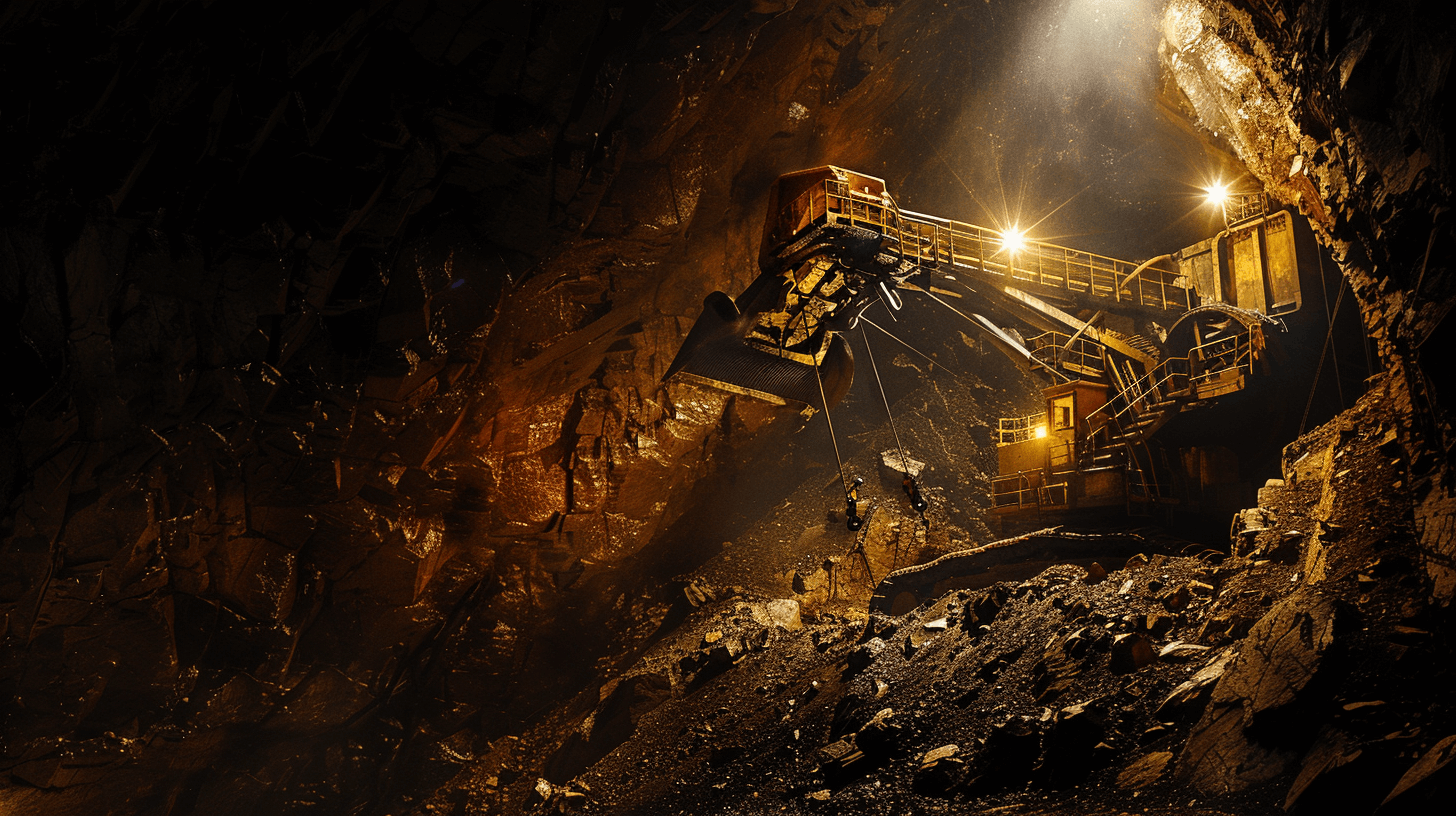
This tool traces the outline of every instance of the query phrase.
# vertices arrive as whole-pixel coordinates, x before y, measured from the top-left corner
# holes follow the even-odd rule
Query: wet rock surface
[[[1009,813],[1437,812],[1452,793],[1451,621],[1456,520],[1442,350],[1449,345],[1449,23],[1440,15],[1360,3],[1150,3],[1121,18],[1095,4],[759,1],[653,4],[380,2],[335,12],[296,5],[19,3],[0,13],[0,122],[11,170],[0,178],[0,284],[7,372],[0,460],[0,700],[0,810],[35,814],[945,812],[971,807]],[[987,544],[993,421],[1037,407],[1036,383],[954,327],[929,318],[896,329],[930,360],[871,334],[904,446],[931,506],[926,528],[899,494],[899,443],[869,382],[834,409],[847,472],[870,478],[864,530],[845,532],[840,477],[823,422],[660,377],[708,292],[748,283],[768,185],[777,174],[829,161],[885,175],[908,207],[994,225],[1013,216],[987,201],[1037,167],[1051,231],[1089,249],[1142,258],[1207,236],[1189,220],[1167,227],[1189,164],[1242,164],[1276,198],[1306,211],[1349,284],[1324,303],[1357,302],[1382,378],[1334,373],[1354,407],[1290,443],[1254,508],[1199,531],[1196,547],[1143,528],[1143,555],[1046,549],[958,582],[936,579],[889,608],[867,611],[884,576]]]

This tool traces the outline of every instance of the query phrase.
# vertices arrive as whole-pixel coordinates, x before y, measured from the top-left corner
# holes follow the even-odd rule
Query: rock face
[[[1256,624],[1241,645],[1237,657],[1214,686],[1207,710],[1191,734],[1180,758],[1180,775],[1205,794],[1236,792],[1278,777],[1294,757],[1286,751],[1309,737],[1308,712],[1299,710],[1301,701],[1309,708],[1309,697],[1303,697],[1318,678],[1327,654],[1335,644],[1337,609],[1333,602],[1312,592],[1302,592],[1285,599]]]
[[[1327,244],[1359,304],[1362,319],[1386,370],[1396,375],[1386,380],[1390,398],[1404,406],[1395,438],[1413,463],[1411,478],[1424,486],[1417,507],[1425,566],[1443,603],[1456,597],[1456,572],[1451,566],[1456,539],[1456,481],[1451,474],[1452,429],[1438,405],[1438,393],[1450,394],[1449,366],[1422,366],[1419,349],[1451,327],[1444,319],[1454,288],[1446,260],[1452,235],[1444,216],[1450,201],[1449,122],[1436,112],[1449,106],[1450,90],[1445,81],[1422,82],[1420,66],[1442,64],[1452,52],[1447,24],[1419,20],[1423,35],[1408,34],[1411,19],[1374,4],[1306,2],[1286,7],[1211,0],[1173,0],[1163,8],[1160,54],[1186,105],[1204,127],[1223,136],[1264,189],[1282,201],[1298,205]]]
[[[1362,2],[1101,4],[835,0],[535,3],[403,0],[332,10],[294,3],[13,4],[0,13],[0,129],[10,162],[0,181],[0,320],[7,370],[0,450],[0,774],[0,810],[28,813],[520,812],[701,803],[704,813],[754,786],[789,806],[877,812],[873,783],[904,797],[961,798],[1107,782],[1140,792],[1239,791],[1298,808],[1357,798],[1352,772],[1395,809],[1439,801],[1449,784],[1451,712],[1427,692],[1425,668],[1450,661],[1442,607],[1456,592],[1456,505],[1444,371],[1421,363],[1449,343],[1448,25]],[[910,208],[996,225],[1011,218],[986,191],[1024,187],[1047,199],[1047,233],[1087,235],[1088,249],[1143,258],[1206,237],[1200,225],[1127,231],[1187,207],[1166,181],[1227,147],[1277,199],[1300,204],[1337,257],[1386,371],[1360,409],[1290,445],[1283,481],[1240,530],[1234,569],[1156,555],[1096,578],[1070,566],[906,596],[908,620],[851,621],[886,574],[984,543],[992,418],[1021,412],[1032,381],[932,320],[898,329],[933,360],[886,351],[881,374],[934,518],[928,532],[881,493],[864,542],[842,539],[827,432],[791,413],[660,378],[708,291],[740,291],[751,279],[768,186],[779,173],[830,162],[884,175]],[[849,469],[871,474],[894,445],[878,396],[850,395],[839,414]],[[1160,87],[1221,143],[1209,147],[1149,102]]]

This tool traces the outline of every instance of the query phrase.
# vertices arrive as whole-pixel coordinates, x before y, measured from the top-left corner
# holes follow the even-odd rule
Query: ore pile
[[[712,601],[698,588],[702,606],[625,674],[555,723],[498,743],[446,787],[476,795],[500,811],[615,813],[793,812],[892,813],[1000,808],[1013,813],[1163,812],[1218,813],[1423,812],[1452,788],[1447,764],[1456,735],[1456,709],[1439,694],[1453,679],[1451,643],[1442,630],[1447,613],[1424,601],[1425,580],[1415,561],[1405,469],[1378,386],[1355,408],[1289,446],[1285,476],[1261,490],[1259,505],[1234,517],[1229,551],[1134,555],[1121,564],[1052,567],[1031,580],[952,592],[899,617],[822,609],[807,620],[798,602],[734,595]]]

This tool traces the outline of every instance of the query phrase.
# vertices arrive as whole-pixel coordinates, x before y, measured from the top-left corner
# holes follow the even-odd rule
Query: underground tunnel
[[[914,813],[1099,814],[1432,813],[1456,788],[1451,601],[1456,592],[1456,476],[1445,352],[1451,349],[1450,24],[1438,4],[1411,0],[658,0],[373,0],[350,8],[291,3],[31,0],[0,8],[1,258],[6,397],[0,446],[0,812],[41,816]]]

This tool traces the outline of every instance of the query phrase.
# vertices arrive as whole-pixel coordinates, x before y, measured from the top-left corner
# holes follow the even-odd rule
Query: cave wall
[[[491,732],[534,713],[533,698],[580,687],[610,647],[560,663],[552,631],[600,620],[606,641],[644,639],[667,613],[628,579],[601,579],[587,608],[562,601],[561,589],[677,539],[717,468],[751,459],[799,420],[659,379],[709,290],[739,291],[750,279],[767,186],[779,173],[830,162],[881,174],[918,209],[977,220],[1002,214],[969,191],[991,186],[1009,153],[969,107],[1029,40],[1004,4],[806,0],[654,4],[377,1],[347,12],[269,5],[158,3],[20,3],[0,13],[6,76],[0,119],[16,170],[0,180],[8,379],[0,483],[7,504],[0,572],[4,651],[3,766],[20,785],[90,796],[109,765],[138,759],[135,794],[205,805],[236,797],[268,807],[273,771],[318,746],[297,776],[328,796],[376,801],[397,785],[380,756],[423,753],[467,726]],[[1436,591],[1447,597],[1452,502],[1448,434],[1420,353],[1450,304],[1442,213],[1449,190],[1442,117],[1449,49],[1435,32],[1411,41],[1394,12],[1312,3],[1178,6],[1236,50],[1244,84],[1198,94],[1179,71],[1187,35],[1164,24],[1165,58],[1187,106],[1277,196],[1302,203],[1333,247],[1412,414],[1402,436],[1427,490],[1421,512]],[[1081,132],[1027,127],[1020,134],[1059,173],[1058,195],[1092,186],[1117,151],[1056,144]],[[1066,107],[1065,121],[1115,142],[1142,128],[1110,104]],[[301,746],[274,739],[214,770],[226,728],[327,736]],[[1134,184],[1096,190],[1107,223],[1147,216]],[[1229,137],[1230,100],[1259,100],[1258,137]]]
[[[1283,4],[1174,1],[1165,6],[1160,56],[1178,89],[1182,106],[1207,130],[1225,139],[1263,189],[1276,199],[1299,207],[1338,263],[1389,378],[1390,397],[1402,407],[1401,437],[1417,496],[1416,523],[1434,597],[1447,604],[1456,592],[1456,509],[1452,481],[1452,428],[1439,396],[1450,391],[1449,367],[1438,363],[1450,340],[1445,318],[1452,305],[1450,205],[1450,27],[1430,4],[1404,3],[1382,5],[1330,2]]]
[[[988,49],[963,46],[1012,23],[989,6],[852,2],[674,4],[376,2],[346,13],[278,4],[247,8],[180,3],[18,3],[0,15],[8,83],[0,109],[16,172],[5,176],[3,261],[10,377],[1,483],[6,499],[4,570],[5,769],[22,784],[92,796],[99,768],[145,753],[143,792],[200,802],[264,794],[255,779],[298,749],[275,747],[196,781],[225,744],[219,727],[344,728],[403,698],[430,704],[388,717],[428,733],[529,715],[537,683],[578,684],[593,655],[563,672],[535,631],[558,615],[559,590],[590,566],[620,564],[673,524],[728,435],[787,420],[658,379],[707,292],[748,283],[767,184],[781,172],[830,161],[878,172],[909,172],[947,123]],[[340,792],[372,774],[378,759],[345,751],[312,758],[300,773]],[[432,647],[468,641],[469,666],[442,666]]]

